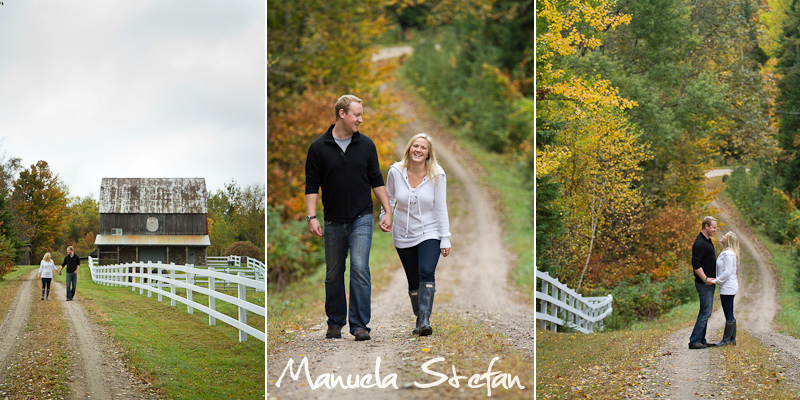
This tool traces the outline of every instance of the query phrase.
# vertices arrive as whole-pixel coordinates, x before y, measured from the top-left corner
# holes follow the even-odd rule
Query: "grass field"
[[[88,268],[84,266],[79,272],[79,280],[75,297],[90,313],[92,319],[107,328],[116,342],[123,347],[126,363],[139,375],[153,384],[158,391],[170,398],[181,399],[263,399],[265,394],[265,343],[250,336],[246,342],[238,343],[238,330],[218,321],[216,326],[208,326],[208,316],[198,311],[189,315],[183,305],[172,307],[168,299],[158,303],[156,296],[149,298],[123,287],[106,287],[92,282]],[[249,313],[248,324],[263,329],[265,319]],[[248,301],[263,304],[265,294],[248,292]],[[224,307],[223,302],[217,301],[217,309],[233,316],[238,315],[234,307]],[[63,285],[65,275],[56,277]],[[195,295],[195,301],[201,302],[203,296]]]

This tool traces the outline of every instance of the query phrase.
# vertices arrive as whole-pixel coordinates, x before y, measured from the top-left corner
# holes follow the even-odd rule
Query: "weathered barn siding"
[[[100,234],[112,234],[112,229],[122,229],[122,234],[168,235],[207,235],[207,223],[206,214],[106,214],[105,218],[101,218]],[[158,222],[153,224],[151,218]],[[155,230],[151,230],[154,226]]]
[[[204,178],[103,178],[101,183],[99,211],[102,214],[139,214],[143,213],[160,214],[207,214],[206,187]]]

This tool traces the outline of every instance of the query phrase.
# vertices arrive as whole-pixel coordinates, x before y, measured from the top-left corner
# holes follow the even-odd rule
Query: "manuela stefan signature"
[[[295,370],[295,363],[294,358],[290,359],[274,386],[279,387],[287,373],[293,381],[302,380],[301,374],[304,374],[310,388],[314,390],[321,388],[333,389],[338,387],[344,389],[371,388],[389,388],[398,389],[397,383],[398,375],[393,373],[382,376],[380,371],[381,357],[376,358],[374,374],[350,374],[346,377],[332,373],[323,373],[313,379],[309,371],[307,357],[303,357]],[[452,376],[437,371],[431,368],[434,364],[446,361],[444,357],[438,357],[425,362],[421,367],[422,372],[438,379],[432,382],[422,383],[415,381],[414,386],[424,389],[439,386],[445,382],[455,388],[459,388],[463,384],[469,388],[476,389],[485,387],[487,391],[487,396],[491,396],[492,390],[499,388],[510,389],[515,386],[521,390],[525,388],[520,381],[519,377],[500,371],[493,371],[493,366],[501,357],[493,357],[485,373],[468,376],[459,375],[455,365],[451,365]]]

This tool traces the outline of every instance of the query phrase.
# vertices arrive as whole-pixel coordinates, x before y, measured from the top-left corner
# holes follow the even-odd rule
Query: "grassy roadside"
[[[125,361],[129,368],[152,385],[163,396],[178,399],[217,399],[221,398],[250,399],[264,398],[265,392],[265,345],[260,340],[250,337],[247,342],[239,343],[237,330],[221,322],[209,327],[207,316],[195,310],[195,314],[186,313],[185,306],[171,307],[167,297],[163,303],[158,302],[157,297],[149,298],[127,288],[102,286],[92,282],[87,268],[80,269],[76,297],[89,312],[91,319],[107,329],[114,341],[123,348]],[[64,285],[65,274],[56,278]],[[257,323],[249,314],[248,324]]]
[[[26,277],[37,266],[17,266],[15,270],[4,276],[2,280],[0,280],[0,321],[4,320],[9,311],[11,306],[20,287]]]
[[[72,352],[67,339],[69,327],[60,304],[51,297],[51,301],[41,301],[41,281],[35,279],[30,295],[31,311],[18,344],[18,349],[12,354],[5,378],[0,384],[0,398],[66,398],[69,394],[69,383],[68,376]],[[13,300],[20,285],[29,272],[38,267],[32,266],[22,266],[7,276],[7,280],[0,284],[0,292],[4,298],[10,299],[7,305]],[[1,315],[5,316],[9,308],[4,305]]]

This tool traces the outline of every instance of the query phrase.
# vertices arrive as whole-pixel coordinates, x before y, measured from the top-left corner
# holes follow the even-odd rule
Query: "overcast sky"
[[[202,0],[73,1],[39,0],[4,0],[0,10],[0,155],[21,158],[25,169],[43,159],[68,187],[70,196],[98,196],[102,177],[174,177],[205,178],[208,191],[213,192],[235,179],[240,185],[265,184],[265,4],[263,0],[222,1]]]

